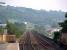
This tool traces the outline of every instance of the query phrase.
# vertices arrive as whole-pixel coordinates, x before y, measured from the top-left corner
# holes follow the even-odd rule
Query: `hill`
[[[20,7],[15,7],[11,6],[7,5],[9,6],[4,6],[0,5],[0,22],[6,23],[4,22],[8,20],[12,22],[14,22],[15,21],[21,23],[25,21],[26,21],[36,24],[42,25],[46,25],[57,26],[57,23],[64,20],[64,16],[65,12],[59,11],[54,11],[50,10],[52,11],[39,10],[35,10],[30,8]]]

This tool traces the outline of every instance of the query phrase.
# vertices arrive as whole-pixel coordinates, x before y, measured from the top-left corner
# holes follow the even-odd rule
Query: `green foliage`
[[[65,16],[67,19],[67,13],[66,11]]]
[[[46,24],[56,27],[58,22],[61,21],[65,20],[64,19],[64,12],[58,11],[51,11],[39,10],[35,10],[30,8],[20,7],[6,6],[0,6],[0,20],[2,20],[2,22],[5,22],[6,19],[10,20],[13,19],[12,21],[13,21],[17,20],[18,22],[27,21],[37,24],[44,25]]]
[[[4,29],[2,28],[0,28],[0,33],[3,33]]]
[[[60,33],[58,32],[54,32],[54,37],[53,39],[56,43],[58,38],[59,40]]]
[[[21,33],[16,26],[12,23],[7,22],[7,26],[8,34],[15,34],[17,38],[19,38],[21,34]]]
[[[61,27],[63,28],[59,31],[63,32],[67,32],[67,19],[63,22],[59,23],[60,27]],[[67,12],[65,15],[65,18],[67,18]]]
[[[48,36],[47,32],[44,26],[36,25],[35,24],[35,28],[33,30],[43,34],[43,35]]]

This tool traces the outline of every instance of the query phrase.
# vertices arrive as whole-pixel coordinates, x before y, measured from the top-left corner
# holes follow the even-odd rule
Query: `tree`
[[[60,27],[62,27],[62,29],[58,32],[54,32],[54,37],[53,39],[56,43],[58,41],[57,38],[58,40],[60,36],[60,32],[67,33],[67,19],[64,20],[66,21],[59,23]],[[67,18],[67,13],[65,13],[65,18]]]
[[[66,11],[65,16],[67,19],[67,13]]]
[[[59,36],[63,39],[60,41],[60,46],[62,46],[67,49],[67,45],[66,47],[67,43],[67,36],[66,36],[67,32],[67,12],[66,11],[65,16],[66,20],[65,18],[64,22],[59,23],[60,27],[62,27],[61,31],[60,29],[60,34],[62,34],[61,36]],[[66,33],[64,36],[63,34],[65,33]]]
[[[59,23],[60,27],[61,27],[63,28],[59,31],[62,32],[67,33],[67,11],[65,14],[65,18],[66,18],[64,22]]]
[[[0,33],[3,33],[4,29],[0,27]]]
[[[53,39],[56,43],[58,41],[60,34],[60,33],[56,31],[55,33],[54,31],[54,35]]]
[[[12,34],[16,35],[17,38],[19,38],[21,34],[21,33],[18,29],[13,23],[7,22],[7,26],[6,27],[8,31],[7,30],[8,34]]]

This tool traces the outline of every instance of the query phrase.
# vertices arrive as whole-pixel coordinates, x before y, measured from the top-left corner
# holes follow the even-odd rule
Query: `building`
[[[59,33],[60,29],[58,28],[51,28],[47,30],[48,34],[48,37],[52,39],[53,39],[54,35],[55,34],[53,33],[58,31]]]

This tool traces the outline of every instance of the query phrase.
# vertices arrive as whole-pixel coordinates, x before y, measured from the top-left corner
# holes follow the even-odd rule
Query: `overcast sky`
[[[40,10],[39,9],[52,10],[58,10],[67,11],[67,0],[0,0],[0,2],[6,2],[7,5],[15,6],[24,7],[36,9]]]

